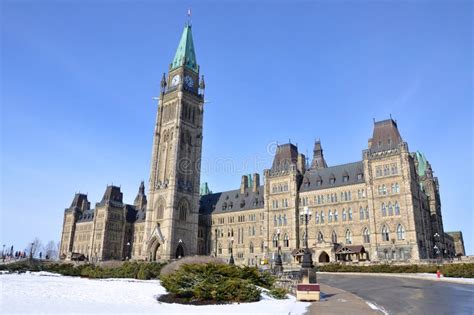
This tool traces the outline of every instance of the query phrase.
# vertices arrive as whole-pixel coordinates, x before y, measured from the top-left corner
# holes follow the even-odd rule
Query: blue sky
[[[328,165],[359,161],[372,133],[373,119],[382,120],[392,115],[411,151],[424,151],[439,178],[445,230],[463,230],[467,252],[474,255],[473,212],[473,76],[473,7],[471,1],[382,1],[262,2],[258,5],[247,2],[211,2],[105,1],[2,1],[1,20],[1,243],[22,248],[37,235],[45,242],[60,239],[64,208],[70,205],[75,192],[87,192],[93,204],[100,200],[107,184],[121,185],[126,202],[132,203],[141,180],[148,180],[156,105],[152,99],[159,91],[159,82],[173,57],[184,25],[187,7],[192,6],[193,34],[198,60],[207,83],[205,113],[202,181],[207,181],[213,191],[233,189],[239,186],[241,174],[261,171],[271,165],[271,144],[293,141],[304,154],[311,155],[314,138],[321,138]]]

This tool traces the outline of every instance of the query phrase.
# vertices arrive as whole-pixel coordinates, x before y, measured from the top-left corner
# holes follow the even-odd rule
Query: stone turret
[[[134,201],[134,206],[138,209],[145,210],[146,208],[147,203],[147,199],[145,194],[145,190],[144,181],[141,181],[141,182],[138,193]]]
[[[320,140],[319,139],[315,141],[315,143],[313,151],[313,159],[311,165],[311,169],[319,169],[326,168],[328,167],[326,162],[324,158],[323,151]]]

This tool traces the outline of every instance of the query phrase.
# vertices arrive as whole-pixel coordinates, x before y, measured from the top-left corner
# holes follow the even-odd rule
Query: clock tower
[[[197,254],[200,171],[202,144],[203,107],[204,99],[204,78],[199,79],[199,67],[197,63],[192,34],[191,23],[186,23],[175,56],[169,67],[168,75],[163,74],[157,112],[153,143],[149,188],[149,201],[147,209],[144,236],[144,243],[142,253],[146,253],[144,258],[151,260],[166,260]]]

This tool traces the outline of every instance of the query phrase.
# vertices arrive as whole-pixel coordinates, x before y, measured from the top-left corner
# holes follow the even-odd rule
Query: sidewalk
[[[377,309],[375,305],[370,306],[364,300],[357,296],[346,291],[329,286],[324,284],[320,284],[321,288],[321,301],[317,302],[314,302],[309,306],[307,314],[339,315],[340,314],[363,315],[386,314],[382,311]]]
[[[339,275],[371,276],[386,277],[396,277],[416,279],[433,281],[454,283],[461,284],[469,284],[474,285],[474,278],[455,278],[445,277],[441,276],[441,278],[437,278],[436,274],[422,273],[373,273],[351,272],[318,272],[318,274]]]

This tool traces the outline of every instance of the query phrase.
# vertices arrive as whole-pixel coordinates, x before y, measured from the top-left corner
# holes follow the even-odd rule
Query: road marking
[[[390,314],[384,309],[385,308],[379,306],[374,303],[372,303],[368,301],[366,301],[366,302],[371,309],[381,311],[383,314],[388,315]]]

